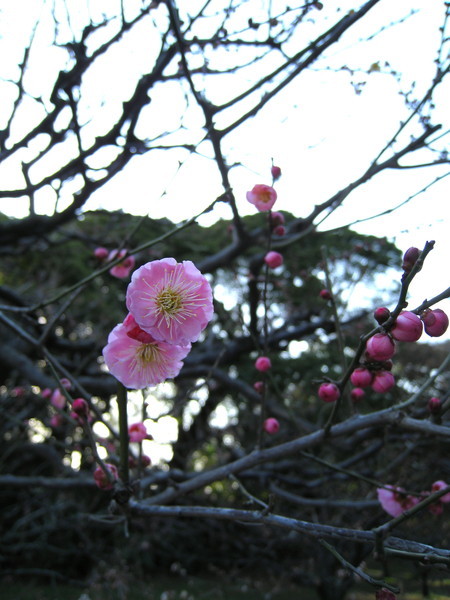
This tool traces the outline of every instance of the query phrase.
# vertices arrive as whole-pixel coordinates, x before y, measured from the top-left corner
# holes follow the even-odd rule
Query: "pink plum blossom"
[[[261,356],[256,359],[255,363],[255,367],[258,371],[263,372],[269,371],[268,370],[272,367],[271,362],[269,358],[265,356]]]
[[[273,187],[263,184],[256,184],[252,190],[247,192],[246,197],[251,204],[255,205],[257,209],[261,212],[270,210],[274,204],[277,198],[277,194]]]
[[[432,493],[446,488],[450,485],[449,484],[442,480],[438,480],[433,483],[431,487],[431,491]],[[450,492],[439,498],[439,501],[445,503],[449,503],[450,501]]]
[[[127,291],[126,300],[127,307],[141,329],[150,334],[156,340],[183,346],[196,341],[211,319],[213,314],[212,290],[207,280],[191,261],[184,261],[178,264],[174,258],[165,258],[147,263],[134,272]]]
[[[104,463],[106,468],[110,474],[110,479],[100,466],[97,467],[94,472],[94,480],[97,486],[98,487],[103,490],[109,490],[113,488],[115,482],[118,478],[118,471],[116,466],[108,463]]]
[[[52,393],[52,389],[47,387],[41,390],[41,394],[42,398],[46,399],[51,397]]]
[[[279,253],[275,251],[270,251],[265,255],[264,259],[265,263],[271,268],[274,269],[282,265],[283,263],[283,256]]]
[[[414,313],[409,311],[402,311],[398,316],[392,329],[391,330],[391,334],[393,338],[399,341],[411,342],[415,342],[422,336],[423,326],[421,319]]]
[[[183,365],[182,361],[190,351],[190,344],[182,346],[157,340],[150,334],[142,330],[137,324],[133,316],[129,314],[123,323],[116,326],[110,333],[107,344],[103,350],[103,355],[110,372],[127,388],[140,389],[161,383],[167,379],[177,376]]]
[[[280,428],[279,421],[275,418],[268,418],[264,421],[263,426],[263,428],[265,432],[271,435],[272,435],[278,432]]]
[[[402,513],[416,505],[419,501],[419,499],[413,496],[406,494],[402,488],[387,485],[386,488],[378,488],[377,491],[378,499],[383,509],[391,516],[396,517],[402,514]]]
[[[438,337],[444,334],[448,327],[449,323],[449,319],[447,315],[443,310],[440,309],[426,310],[421,316],[421,318],[424,324],[425,331],[429,336],[434,337]]]
[[[111,275],[117,278],[123,279],[128,277],[130,273],[133,269],[135,265],[135,259],[132,255],[126,256],[128,251],[125,249],[119,250],[121,251],[115,250],[111,251],[107,259],[110,261],[123,257],[122,261],[112,267],[109,271]]]
[[[139,422],[133,424],[128,427],[128,431],[129,437],[130,442],[141,442],[149,437],[145,424],[143,422]]]
[[[340,396],[340,391],[338,387],[333,383],[324,383],[320,385],[318,392],[319,397],[325,402],[329,403],[330,402],[335,402]]]
[[[394,355],[395,351],[395,344],[391,338],[386,334],[381,333],[377,333],[368,340],[366,344],[366,352],[370,360],[377,361],[384,361],[390,359]]]

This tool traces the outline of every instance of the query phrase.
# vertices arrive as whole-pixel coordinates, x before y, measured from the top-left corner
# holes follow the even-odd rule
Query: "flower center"
[[[182,307],[182,297],[179,291],[175,290],[171,287],[167,287],[161,291],[158,295],[156,299],[156,304],[159,310],[167,316],[171,316],[177,313]]]
[[[138,348],[137,353],[137,359],[144,365],[156,362],[158,360],[160,352],[157,344],[151,343],[145,344]]]

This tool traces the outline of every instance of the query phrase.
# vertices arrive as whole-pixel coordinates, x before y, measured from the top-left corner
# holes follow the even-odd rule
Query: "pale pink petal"
[[[167,379],[177,376],[183,365],[182,361],[190,351],[190,344],[182,346],[155,340],[144,342],[129,336],[130,327],[128,321],[128,325],[122,324],[117,325],[109,335],[108,343],[103,350],[103,355],[109,370],[125,387],[133,389],[140,389],[161,383]]]
[[[196,341],[212,317],[213,313],[212,290],[207,280],[190,260],[177,263],[172,257],[149,262],[135,271],[128,287],[126,301],[128,309],[140,327],[158,340],[178,345],[185,345]]]

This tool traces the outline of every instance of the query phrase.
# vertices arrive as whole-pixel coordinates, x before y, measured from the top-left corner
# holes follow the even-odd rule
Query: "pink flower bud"
[[[254,390],[260,394],[262,394],[264,390],[264,382],[260,381],[256,381],[253,385]]]
[[[322,299],[326,300],[330,300],[332,299],[332,295],[329,289],[323,289],[319,292],[319,295]]]
[[[273,233],[276,235],[280,237],[284,236],[286,232],[286,228],[282,225],[278,225],[274,228]]]
[[[265,356],[261,356],[256,359],[255,363],[255,367],[258,371],[263,372],[269,371],[268,370],[272,367],[271,362],[269,358]]]
[[[273,178],[275,181],[279,179],[281,175],[281,168],[277,166],[273,165],[271,168],[271,174]]]
[[[41,390],[41,394],[42,398],[46,399],[51,397],[52,393],[52,390],[49,388],[45,388]]]
[[[442,480],[437,480],[439,481],[434,482],[431,487],[431,492],[435,492],[447,488],[449,484]],[[439,501],[445,503],[449,503],[450,501],[450,492],[439,498]]]
[[[351,375],[350,379],[352,384],[356,387],[364,388],[369,386],[372,382],[373,376],[372,372],[367,369],[363,367],[360,367],[355,369]]]
[[[141,464],[143,468],[147,467],[151,465],[151,460],[149,456],[143,454],[141,457]]]
[[[64,377],[60,379],[60,383],[66,390],[70,390],[72,388],[72,384],[70,380],[67,378]]]
[[[145,425],[143,422],[139,422],[133,424],[128,427],[129,441],[132,442],[142,442],[143,440],[151,438],[148,433]]]
[[[439,414],[441,410],[441,406],[442,404],[440,399],[436,397],[432,397],[428,399],[428,403],[427,404],[429,412],[433,414]]]
[[[283,263],[283,256],[279,253],[275,251],[269,251],[266,255],[264,259],[266,263],[270,268],[274,269],[282,265]]]
[[[402,311],[396,319],[394,326],[391,330],[391,334],[393,338],[399,341],[414,342],[418,340],[422,335],[423,327],[421,319],[414,313],[409,311]]]
[[[81,398],[78,398],[73,401],[72,405],[72,409],[75,413],[81,417],[87,417],[89,413],[89,406],[85,399]]]
[[[263,426],[263,428],[265,432],[271,435],[275,434],[279,431],[280,427],[280,425],[277,419],[275,418],[268,418],[264,421]]]
[[[385,393],[391,389],[395,384],[395,379],[391,372],[385,371],[378,371],[375,375],[371,386],[374,391],[380,393]]]
[[[54,429],[54,428],[58,428],[62,426],[63,422],[63,417],[59,414],[54,414],[50,419],[50,427]]]
[[[420,250],[415,247],[410,247],[405,253],[403,257],[402,269],[407,273],[411,271],[415,264],[420,254]]]
[[[116,466],[108,463],[104,463],[111,477],[109,479],[103,470],[100,466],[95,469],[93,477],[96,484],[100,489],[104,490],[108,490],[112,489],[114,485],[114,481],[118,480],[118,471]]]
[[[358,387],[355,387],[351,392],[351,398],[354,403],[358,403],[359,402],[365,397],[365,392],[362,388]]]
[[[376,321],[380,324],[385,323],[383,322],[387,321],[390,316],[390,310],[385,307],[378,307],[374,312],[374,317]]]
[[[285,222],[285,218],[284,216],[281,212],[275,211],[270,214],[270,221],[272,226],[274,227],[278,225],[283,225]]]
[[[53,391],[53,392],[50,399],[50,403],[56,408],[60,410],[62,410],[64,407],[66,403],[66,398],[58,388]]]
[[[106,248],[102,247],[97,247],[94,251],[94,255],[98,260],[103,261],[108,257],[109,253],[109,252]]]
[[[319,397],[325,402],[329,403],[334,402],[340,397],[340,390],[335,384],[331,383],[324,383],[320,385],[318,392]]]
[[[395,344],[388,334],[377,333],[368,340],[366,346],[366,352],[370,360],[377,361],[383,361],[388,360],[395,354]]]
[[[447,315],[443,310],[439,309],[435,309],[431,310],[427,310],[420,316],[424,324],[425,331],[429,336],[434,337],[438,337],[444,334],[448,327],[449,323],[449,319]]]

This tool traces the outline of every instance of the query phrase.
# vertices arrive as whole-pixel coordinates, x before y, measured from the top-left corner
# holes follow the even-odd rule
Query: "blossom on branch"
[[[271,210],[277,198],[277,194],[274,188],[270,186],[263,184],[257,184],[251,189],[253,190],[247,192],[246,197],[248,201],[256,207],[258,211],[262,212]]]
[[[128,427],[129,441],[132,442],[141,442],[146,439],[150,437],[147,431],[145,424],[143,422],[139,422],[133,424]]]
[[[116,326],[110,333],[107,344],[103,350],[103,355],[109,370],[125,387],[133,389],[141,389],[161,383],[167,379],[177,376],[183,365],[182,361],[190,351],[190,344],[182,345],[171,344],[156,339],[150,334],[142,330],[137,324],[133,316],[129,314],[123,323]]]
[[[150,334],[154,340],[163,341],[172,344],[184,346],[196,341],[211,319],[213,314],[212,290],[207,280],[191,261],[185,261],[178,263],[174,258],[165,258],[147,263],[134,272],[127,291],[126,300],[127,307],[141,329]]]
[[[107,260],[111,261],[115,259],[124,257],[122,261],[117,264],[110,269],[109,272],[114,277],[123,279],[128,277],[131,271],[135,265],[135,259],[132,255],[126,256],[127,252],[126,248],[119,251],[115,250],[111,251]]]

